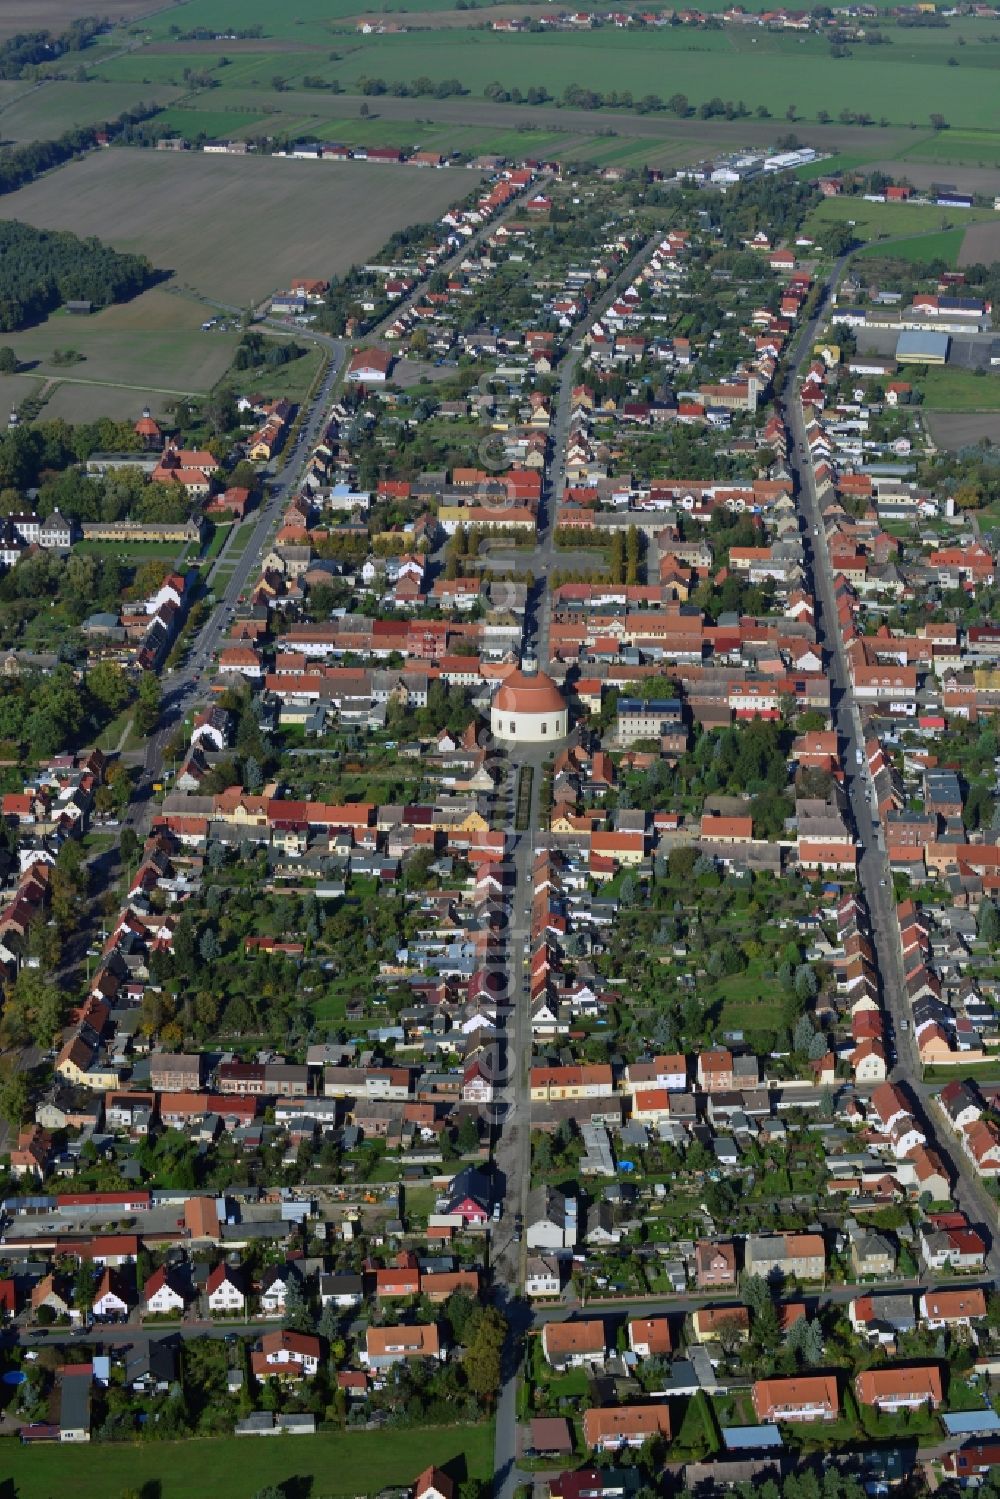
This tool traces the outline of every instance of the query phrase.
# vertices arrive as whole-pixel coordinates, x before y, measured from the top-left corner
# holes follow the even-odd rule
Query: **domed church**
[[[529,672],[514,667],[503,680],[493,698],[491,708],[491,731],[499,741],[514,745],[533,745],[554,742],[566,737],[568,733],[568,709],[562,693],[553,680],[544,672]]]

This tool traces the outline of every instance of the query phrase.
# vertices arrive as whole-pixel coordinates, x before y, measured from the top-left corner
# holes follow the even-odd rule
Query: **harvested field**
[[[80,83],[60,81],[47,81],[36,87],[26,87],[22,82],[13,86],[17,92],[8,104],[0,94],[0,141],[17,143],[38,139],[51,139],[74,127],[102,124],[141,102],[169,105],[180,91],[168,83],[149,85],[133,83],[98,82]]]
[[[958,260],[959,266],[980,263],[989,263],[1000,260],[1000,218],[997,221],[972,225],[967,229]]]
[[[1000,193],[1000,163],[995,167],[962,165],[943,157],[926,162],[919,159],[919,149],[915,148],[915,156],[899,157],[895,159],[877,159],[870,162],[867,170],[879,170],[896,179],[905,179],[919,189],[926,190],[934,184],[945,182],[958,191],[991,195]],[[957,150],[960,160],[961,146]]]
[[[62,419],[72,423],[93,421],[103,417],[125,420],[134,417],[147,404],[156,416],[166,417],[170,396],[138,395],[133,385],[104,385],[63,381],[51,384],[40,416],[40,420]]]
[[[6,197],[5,213],[38,226],[98,235],[121,250],[143,252],[159,268],[174,272],[178,285],[228,303],[246,304],[288,284],[293,276],[329,276],[372,254],[398,227],[438,217],[448,205],[471,191],[477,179],[472,173],[432,172],[392,166],[123,150],[91,154]]]
[[[5,0],[0,9],[0,39],[25,31],[48,29],[58,32],[64,30],[72,21],[95,14],[95,7],[91,0]],[[111,0],[99,7],[99,13],[113,20],[129,21],[152,9],[152,0]]]
[[[201,332],[204,308],[159,286],[131,301],[83,318],[57,313],[38,326],[7,336],[20,361],[31,366],[32,372],[75,385],[120,385],[132,393],[132,406],[144,404],[135,392],[196,393],[210,389],[230,365],[238,338],[237,333]],[[56,350],[74,349],[84,356],[80,362],[60,365],[52,359]]]
[[[930,411],[925,414],[926,423],[935,443],[941,448],[956,451],[968,445],[977,443],[985,439],[995,444],[1000,444],[1000,412],[984,413],[950,414]]]

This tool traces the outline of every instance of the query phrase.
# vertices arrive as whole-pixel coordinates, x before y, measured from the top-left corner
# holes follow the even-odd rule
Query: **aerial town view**
[[[107,0],[0,1],[0,1499],[913,1499],[1000,1485],[1000,0],[865,0],[786,11],[752,0],[564,10],[553,0]]]

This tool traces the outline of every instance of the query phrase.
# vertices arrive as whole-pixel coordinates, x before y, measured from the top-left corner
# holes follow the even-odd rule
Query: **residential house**
[[[583,1427],[585,1444],[592,1450],[600,1452],[615,1451],[625,1446],[638,1447],[657,1437],[668,1443],[672,1433],[669,1409],[665,1402],[649,1405],[627,1405],[605,1408],[590,1408],[584,1414]]]
[[[604,1325],[600,1318],[582,1321],[546,1322],[543,1327],[541,1340],[543,1352],[547,1362],[555,1369],[603,1363],[606,1356],[606,1346]]]
[[[209,1309],[212,1314],[232,1315],[244,1313],[247,1308],[247,1296],[243,1286],[243,1279],[241,1270],[221,1261],[210,1273],[206,1285],[206,1291]]]
[[[759,1422],[807,1422],[836,1420],[840,1410],[839,1395],[836,1376],[832,1374],[822,1374],[758,1380],[752,1385],[752,1398],[755,1413]]]
[[[318,1337],[283,1329],[279,1329],[262,1336],[259,1350],[254,1350],[251,1356],[251,1367],[255,1378],[264,1379],[273,1376],[285,1379],[311,1378],[318,1372],[322,1354],[322,1346]]]
[[[736,1285],[737,1277],[737,1265],[735,1245],[727,1241],[700,1240],[695,1247],[695,1267],[696,1283],[699,1289],[729,1288]]]
[[[406,1359],[419,1358],[431,1358],[443,1360],[445,1355],[441,1345],[438,1329],[435,1325],[418,1325],[414,1326],[390,1326],[366,1329],[365,1349],[360,1358],[373,1370],[382,1370]]]
[[[937,1408],[944,1399],[940,1367],[933,1364],[897,1365],[865,1370],[858,1374],[854,1382],[856,1395],[860,1404],[892,1413],[905,1409],[916,1409],[924,1405]]]

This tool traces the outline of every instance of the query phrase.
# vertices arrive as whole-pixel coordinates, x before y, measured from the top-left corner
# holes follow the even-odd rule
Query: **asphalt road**
[[[874,795],[864,754],[863,729],[836,614],[833,573],[805,440],[805,427],[796,384],[811,350],[827,298],[845,270],[846,257],[837,262],[827,280],[817,310],[794,343],[780,400],[786,426],[791,436],[790,459],[796,481],[797,501],[804,525],[807,554],[811,557],[815,598],[817,638],[824,651],[831,683],[834,724],[846,747],[843,759],[846,787],[855,826],[859,854],[858,873],[870,914],[885,1010],[890,1020],[888,1039],[897,1056],[890,1075],[914,1096],[930,1144],[938,1153],[954,1178],[954,1200],[973,1223],[985,1229],[989,1243],[988,1268],[995,1279],[1000,1276],[1000,1257],[995,1240],[996,1207],[964,1152],[958,1147],[932,1102],[935,1090],[926,1085],[911,1026],[911,1013],[903,982],[900,942],[890,867],[875,815]]]
[[[543,769],[548,751],[541,746],[510,755],[515,785],[518,768],[531,766],[533,776],[528,831],[518,834],[514,826],[514,801],[506,830],[513,846],[514,886],[510,902],[511,923],[507,947],[509,998],[512,1007],[506,1022],[507,1081],[501,1093],[503,1103],[494,1148],[494,1163],[505,1184],[504,1214],[492,1265],[499,1303],[512,1326],[503,1356],[503,1378],[496,1411],[494,1499],[512,1499],[518,1486],[532,1479],[517,1469],[516,1393],[521,1361],[521,1339],[530,1322],[530,1312],[521,1295],[526,1265],[526,1245],[512,1239],[513,1219],[518,1213],[526,1223],[530,1175],[530,1100],[528,1082],[532,1044],[530,1024],[530,940],[533,891],[532,870],[540,820]],[[627,284],[631,284],[664,235],[659,231],[627,263],[599,299],[590,305],[569,335],[558,369],[558,384],[550,430],[551,449],[539,512],[536,548],[519,563],[533,572],[536,581],[530,592],[523,639],[524,656],[535,658],[543,669],[549,665],[550,575],[555,565],[554,518],[564,485],[572,390],[583,339]]]

